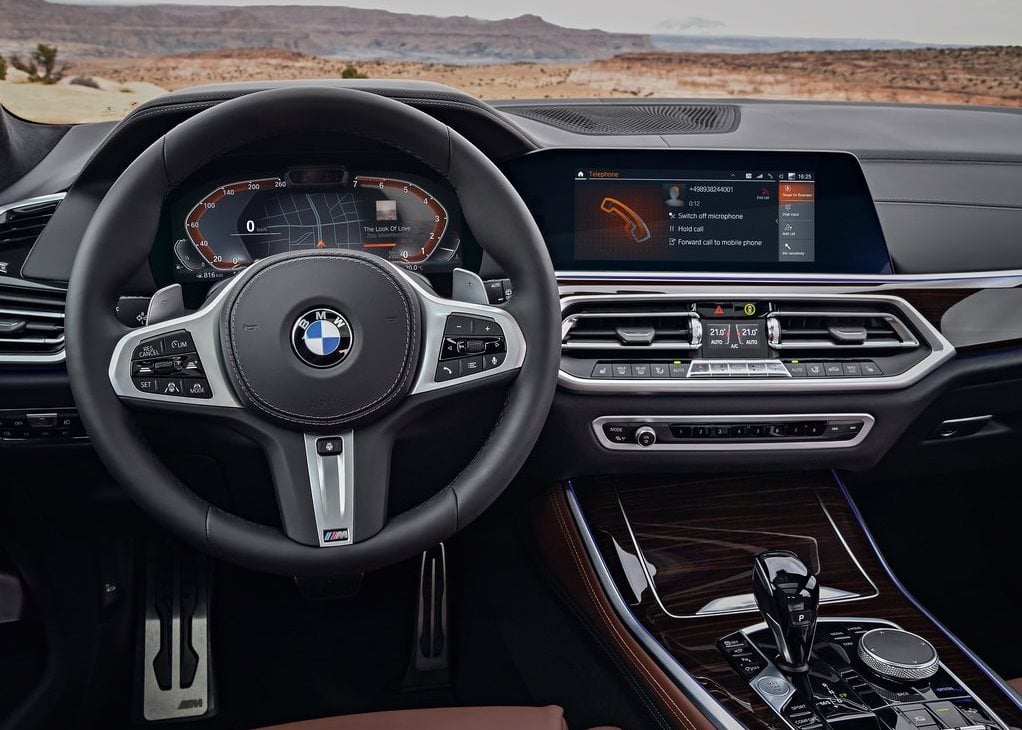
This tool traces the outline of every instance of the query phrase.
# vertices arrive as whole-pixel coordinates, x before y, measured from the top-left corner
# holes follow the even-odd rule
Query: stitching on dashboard
[[[633,659],[636,665],[651,683],[658,696],[664,701],[671,712],[689,730],[695,730],[695,726],[684,711],[649,670],[622,636],[618,628],[604,607],[583,563],[576,544],[571,538],[564,515],[562,506],[551,492],[550,502],[560,527],[562,535],[571,553],[579,574],[584,580],[587,590],[605,625],[612,633],[619,646],[623,647]]]
[[[318,417],[309,417],[280,408],[264,400],[255,390],[234,352],[237,345],[235,322],[237,308],[246,294],[249,286],[269,271],[277,266],[288,266],[311,260],[311,256],[306,255],[294,258],[260,270],[250,281],[244,283],[230,307],[230,335],[232,348],[227,359],[234,373],[244,385],[248,395],[254,404],[267,413],[295,423],[327,423],[356,416],[364,416],[373,413],[392,401],[399,386],[408,380],[410,371],[407,354],[397,377],[384,394],[369,402],[340,414]],[[405,337],[404,345],[406,354],[411,340],[412,322],[414,315],[410,307],[406,293],[388,276],[374,264],[356,257],[344,257],[344,261],[352,261],[371,270],[393,287],[398,294],[406,314]]]

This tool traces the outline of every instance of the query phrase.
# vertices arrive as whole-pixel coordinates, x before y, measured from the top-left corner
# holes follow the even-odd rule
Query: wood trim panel
[[[1001,688],[906,597],[888,575],[840,486],[830,472],[800,473],[788,474],[596,479],[574,482],[575,492],[598,547],[621,595],[627,597],[637,620],[740,721],[749,727],[781,730],[783,726],[722,657],[714,645],[719,638],[761,621],[757,612],[679,619],[671,618],[661,609],[648,585],[636,584],[635,551],[630,524],[640,545],[652,535],[687,535],[695,529],[708,529],[712,536],[722,529],[747,531],[748,537],[735,545],[738,552],[754,549],[759,535],[778,533],[803,536],[802,546],[815,540],[819,543],[820,575],[824,585],[851,586],[865,573],[876,588],[875,596],[822,605],[821,616],[886,619],[929,639],[939,651],[942,661],[1007,723],[1022,728],[1022,713]],[[675,551],[642,555],[659,575],[658,586],[676,601],[684,597],[686,582],[705,592],[701,582],[711,575],[726,575],[734,570],[736,557],[724,558],[721,550],[702,550],[683,541]],[[536,518],[543,520],[543,511],[560,514],[559,486],[546,496]],[[563,583],[580,580],[571,574],[584,568],[565,566],[563,557],[557,575]],[[583,592],[568,590],[585,610]],[[632,555],[632,565],[624,565],[621,554]],[[592,581],[591,568],[586,560],[585,571]],[[839,558],[849,552],[855,560]],[[552,549],[544,548],[549,560]]]

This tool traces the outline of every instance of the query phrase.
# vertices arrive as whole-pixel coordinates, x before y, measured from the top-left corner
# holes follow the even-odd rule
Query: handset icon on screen
[[[635,242],[640,243],[648,240],[651,236],[650,230],[644,220],[631,208],[617,199],[610,197],[605,197],[599,206],[603,212],[618,215],[625,223],[628,234]]]

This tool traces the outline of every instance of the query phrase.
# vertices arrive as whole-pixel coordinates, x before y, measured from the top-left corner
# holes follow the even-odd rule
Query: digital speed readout
[[[768,354],[764,323],[762,320],[731,321],[717,320],[703,323],[703,341],[702,356],[708,358],[743,358],[747,359],[766,358]]]

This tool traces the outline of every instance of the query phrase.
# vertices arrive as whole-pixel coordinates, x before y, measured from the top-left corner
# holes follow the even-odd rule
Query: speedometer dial
[[[365,251],[411,267],[420,265],[434,257],[438,260],[450,260],[457,251],[458,238],[448,235],[449,217],[443,204],[418,184],[397,178],[367,175],[354,177],[349,184],[308,186],[294,185],[284,178],[270,177],[226,183],[210,191],[187,214],[185,224],[188,239],[205,265],[223,273],[239,269],[269,255],[295,250],[333,248]]]

